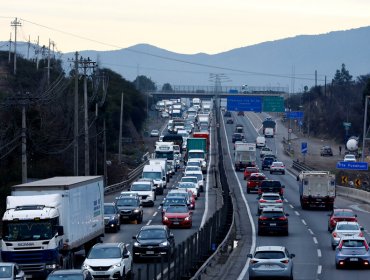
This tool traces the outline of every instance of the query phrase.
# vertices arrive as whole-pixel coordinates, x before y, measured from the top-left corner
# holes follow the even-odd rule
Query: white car
[[[193,176],[197,177],[198,181],[199,188],[200,192],[203,192],[204,190],[204,181],[205,179],[203,175],[202,171],[189,171],[185,173],[185,176]]]
[[[159,137],[160,133],[159,134],[159,130],[155,129],[153,129],[150,134],[151,137]]]
[[[347,154],[346,156],[345,154],[343,161],[346,162],[355,162],[357,161],[355,155],[351,154]]]
[[[285,174],[285,166],[283,162],[280,162],[276,161],[272,163],[270,167],[270,174],[277,173]]]
[[[261,214],[263,208],[267,207],[282,208],[283,208],[283,201],[279,194],[277,193],[263,193],[258,201],[258,214]]]
[[[198,192],[200,192],[200,187],[198,179],[196,176],[192,176],[188,175],[190,176],[185,176],[181,178],[180,182],[191,182],[195,183],[198,189]]]
[[[133,192],[138,194],[140,198],[140,200],[143,206],[147,205],[152,206],[154,206],[154,202],[156,199],[155,188],[152,182],[150,181],[137,181],[132,184],[130,188],[130,192]]]
[[[263,158],[265,156],[269,155],[273,155],[273,151],[268,147],[262,147],[260,151],[260,157]]]
[[[337,247],[341,238],[345,236],[351,236],[360,237],[364,236],[363,233],[363,228],[359,226],[360,225],[356,222],[340,221],[341,222],[337,222],[336,226],[331,235],[331,244],[333,251]]]
[[[82,265],[82,269],[85,269],[89,271],[95,279],[101,278],[108,279],[126,279],[126,277],[131,275],[132,267],[132,256],[130,252],[127,248],[127,245],[123,243],[98,243],[93,246],[85,260]],[[102,271],[102,267],[107,268]]]
[[[199,192],[197,184],[193,182],[179,182],[177,186],[175,187],[178,189],[186,189],[192,191],[192,192],[195,196],[195,200],[196,199],[200,196],[200,192]]]

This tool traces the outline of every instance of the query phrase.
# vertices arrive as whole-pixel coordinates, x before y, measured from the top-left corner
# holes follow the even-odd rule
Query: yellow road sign
[[[355,185],[356,187],[360,187],[361,185],[361,180],[360,179],[356,179],[355,181]]]
[[[341,180],[342,184],[347,184],[348,182],[348,176],[341,176]]]

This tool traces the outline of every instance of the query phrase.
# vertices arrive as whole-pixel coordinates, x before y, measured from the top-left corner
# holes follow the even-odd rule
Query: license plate
[[[358,258],[350,258],[350,261],[353,262],[357,262],[358,260]]]
[[[99,275],[105,275],[105,272],[101,272],[97,271],[95,272],[94,273],[94,274]]]
[[[276,226],[276,223],[270,223],[270,226]]]
[[[173,222],[174,225],[179,225],[179,222]]]
[[[32,275],[25,275],[26,278],[29,279],[27,278],[32,278]]]
[[[146,251],[146,254],[150,255],[154,254],[154,251]]]

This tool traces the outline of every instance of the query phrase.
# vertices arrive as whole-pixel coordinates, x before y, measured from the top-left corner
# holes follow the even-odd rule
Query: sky
[[[0,41],[14,40],[14,28],[10,24],[17,17],[22,24],[17,30],[17,41],[30,41],[34,43],[39,39],[40,45],[48,45],[50,39],[61,53],[84,50],[111,50],[120,49],[143,43],[150,44],[174,52],[186,54],[204,53],[214,54],[267,41],[271,41],[303,34],[308,35],[320,34],[338,30],[346,30],[370,25],[370,0],[188,0],[184,1],[172,0],[58,0],[22,0],[12,1],[0,0],[2,3],[0,13]]]

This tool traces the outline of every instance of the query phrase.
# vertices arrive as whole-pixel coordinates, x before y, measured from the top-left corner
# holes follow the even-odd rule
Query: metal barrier
[[[315,169],[306,165],[305,164],[298,161],[293,161],[292,167],[294,167],[292,168],[298,171],[314,171]]]
[[[142,172],[145,165],[148,164],[148,160],[147,160],[129,173],[127,177],[128,179],[119,183],[108,186],[104,188],[104,193],[107,194],[121,190],[127,188],[129,184],[139,177]]]

